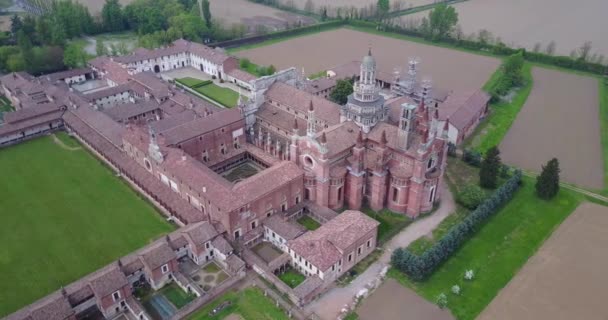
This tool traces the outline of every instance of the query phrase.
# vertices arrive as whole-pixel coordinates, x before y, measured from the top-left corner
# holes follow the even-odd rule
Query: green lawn
[[[378,221],[380,224],[378,228],[378,245],[381,246],[389,240],[400,231],[412,222],[414,221],[403,214],[394,213],[388,210],[389,209],[384,209],[378,212],[373,211],[370,207],[364,207],[361,211],[367,215]]]
[[[196,298],[196,295],[187,293],[183,290],[176,284],[172,283],[164,287],[160,291],[178,310],[185,306]]]
[[[297,287],[300,284],[306,279],[306,277],[297,271],[293,269],[289,269],[289,270],[283,273],[278,276],[282,281],[290,287],[293,288]]]
[[[0,302],[0,318],[65,285],[143,246],[173,229],[148,203],[143,200],[123,182],[85,150],[69,151],[62,149],[52,142],[51,137],[44,137],[0,150],[0,238]]]
[[[489,148],[499,145],[502,140],[515,120],[519,112],[525,103],[533,87],[533,80],[531,70],[533,65],[526,62],[523,71],[526,84],[516,92],[511,102],[505,101],[490,104],[490,115],[478,126],[473,134],[465,142],[465,146],[473,148],[484,154]],[[485,85],[484,89],[490,88],[499,77],[501,70],[496,71]]]
[[[420,237],[409,245],[408,248],[412,253],[419,255],[425,252],[429,248],[438,240],[442,238],[453,226],[459,223],[466,217],[467,217],[470,211],[464,208],[459,206],[456,211],[452,213],[443,220],[433,231],[431,237],[424,236]]]
[[[389,274],[405,285],[412,288],[424,297],[433,302],[440,293],[448,293],[448,306],[458,319],[474,319],[519,270],[558,226],[584,199],[581,195],[562,188],[555,199],[548,201],[539,200],[534,193],[534,179],[527,177],[523,177],[524,184],[512,200],[483,226],[474,237],[467,241],[457,253],[445,263],[427,280],[421,283],[412,282],[397,270],[391,269]],[[464,271],[473,268],[476,278],[470,282],[463,280]],[[462,289],[461,296],[451,295],[450,288],[454,285],[460,285]]]
[[[67,146],[73,148],[80,147],[80,144],[76,138],[72,137],[65,132],[61,131],[60,132],[56,132],[54,135]]]
[[[233,90],[228,88],[221,87],[213,83],[210,83],[200,87],[195,88],[193,87],[204,81],[192,78],[182,78],[177,81],[191,88],[197,92],[222,105],[225,107],[230,108],[234,107],[237,105],[239,94]]]
[[[296,221],[303,226],[308,230],[314,230],[318,229],[321,225],[320,223],[308,216],[303,216]]]
[[[0,99],[0,113],[5,112],[9,112],[13,110],[13,108],[9,100],[5,96],[1,96]]]
[[[225,294],[203,308],[189,318],[192,320],[220,320],[225,318],[229,315],[233,313],[240,315],[245,320],[289,320],[287,316],[280,308],[276,306],[275,302],[269,298],[264,296],[263,291],[258,288],[250,287],[238,292],[231,291]],[[215,316],[209,316],[209,312],[225,301],[230,301],[231,305],[223,310]]]
[[[221,270],[218,265],[214,262],[211,262],[206,265],[205,265],[203,269],[205,272],[212,273],[216,273],[220,271]]]

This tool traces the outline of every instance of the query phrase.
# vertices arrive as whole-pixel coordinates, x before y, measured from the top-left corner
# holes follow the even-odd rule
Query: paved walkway
[[[314,313],[324,320],[336,319],[340,314],[341,310],[347,305],[353,302],[355,295],[360,291],[366,288],[368,284],[374,281],[385,267],[389,266],[391,254],[396,248],[405,247],[417,239],[432,232],[445,218],[455,210],[455,205],[453,197],[448,188],[444,185],[441,204],[435,213],[430,216],[417,221],[407,227],[393,238],[389,243],[384,246],[384,251],[380,258],[375,262],[363,273],[358,276],[355,280],[345,287],[336,287],[330,290],[319,299],[305,307],[306,313]]]
[[[67,145],[54,134],[51,135],[54,142],[56,144],[60,147],[66,150],[72,151],[81,150],[81,147],[72,147]]]

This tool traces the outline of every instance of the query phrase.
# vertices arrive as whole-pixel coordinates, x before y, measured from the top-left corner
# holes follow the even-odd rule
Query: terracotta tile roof
[[[400,120],[401,112],[401,105],[405,103],[410,104],[417,106],[418,104],[411,97],[405,96],[400,96],[386,101],[386,105],[388,106],[389,112],[389,118],[388,122],[392,124],[398,125]]]
[[[321,206],[311,201],[305,201],[304,203],[307,210],[322,218],[327,220],[331,220],[332,219],[338,215],[338,213],[331,209],[327,207],[323,206]]]
[[[135,299],[133,295],[130,295],[126,300],[126,302],[130,308],[136,314],[134,315],[139,315],[140,313],[145,312],[144,309],[144,308],[141,304],[137,299]]]
[[[235,68],[228,71],[227,72],[228,75],[231,76],[236,79],[245,82],[249,82],[253,80],[257,79],[257,77],[245,71],[241,70],[237,68]]]
[[[152,72],[142,72],[131,76],[131,80],[145,87],[155,98],[160,99],[169,96],[169,88],[168,84],[164,82]]]
[[[233,193],[240,198],[239,205],[246,204],[267,194],[273,193],[276,189],[281,189],[286,185],[297,179],[303,179],[303,172],[295,163],[288,161],[283,161],[271,167],[270,167],[255,175],[239,182],[233,187]]]
[[[265,94],[267,98],[288,106],[304,114],[307,114],[311,100],[313,102],[315,113],[315,117],[326,122],[329,126],[334,125],[339,123],[339,114],[340,106],[321,97],[316,96],[304,91],[299,90],[296,88],[280,82],[276,82],[267,90]]]
[[[317,276],[319,275],[315,275],[308,277],[299,285],[293,290],[295,295],[300,298],[304,298],[306,297],[322,286],[325,283]]]
[[[223,236],[220,236],[215,238],[212,242],[212,246],[220,252],[225,255],[226,255],[232,252],[233,250],[232,246],[230,244]]]
[[[95,91],[85,94],[84,97],[90,101],[93,101],[107,97],[108,97],[126,92],[130,92],[132,90],[131,85],[130,83],[126,83],[124,84],[118,85]]]
[[[129,284],[126,277],[120,270],[116,264],[112,264],[104,270],[98,275],[89,282],[95,295],[101,298],[111,294],[116,291]]]
[[[33,118],[27,120],[21,121],[14,123],[5,123],[4,125],[0,125],[0,135],[3,135],[22,131],[34,127],[48,123],[56,121],[61,119],[64,111],[55,111],[55,112]]]
[[[28,108],[21,109],[16,111],[10,112],[4,114],[4,121],[7,123],[13,123],[30,119],[41,116],[47,114],[54,113],[61,109],[62,105],[55,102],[45,103],[36,105],[32,107]]]
[[[188,245],[188,241],[186,239],[184,235],[179,235],[175,237],[173,237],[171,238],[170,245],[173,250],[177,250],[183,247]]]
[[[4,318],[6,320],[62,320],[67,319],[74,315],[74,313],[67,299],[62,295],[60,291],[57,291],[30,305]]]
[[[121,260],[123,264],[122,270],[127,276],[133,274],[138,271],[143,270],[144,266],[143,261],[138,256],[134,256],[129,259],[130,258],[126,257],[122,259]]]
[[[134,117],[160,109],[160,106],[156,100],[150,100],[146,101],[138,101],[135,103],[129,103],[119,104],[105,110],[103,112],[116,121],[122,122]]]
[[[93,290],[89,284],[85,284],[85,285],[78,289],[68,295],[68,300],[71,306],[75,306],[80,304],[95,296],[94,295]]]
[[[195,246],[200,247],[204,246],[205,243],[214,239],[218,234],[214,227],[208,222],[202,222],[187,226],[180,231],[191,240]]]
[[[242,121],[244,125],[244,120],[242,115],[238,109],[230,109],[226,111],[214,113],[204,118],[195,119],[194,121],[190,121],[166,131],[162,134],[166,139],[167,143],[173,145],[183,142],[201,135],[231,124],[237,122]]]
[[[327,157],[331,158],[343,152],[351,149],[355,145],[358,134],[360,129],[354,122],[350,121],[346,121],[338,125],[329,128],[322,131],[325,133],[327,141],[327,147],[329,152]]]
[[[335,87],[337,83],[338,77],[322,77],[312,80],[308,81],[306,86],[305,91],[315,94],[326,90]]]
[[[263,221],[263,225],[267,227],[273,231],[286,240],[291,240],[296,238],[306,232],[306,230],[304,227],[297,223],[285,220],[284,218],[277,214],[275,214],[268,218]]]
[[[166,241],[162,240],[163,241],[159,241],[150,247],[147,247],[144,252],[141,253],[144,263],[150,270],[154,270],[168,263],[176,258],[175,254],[173,250]]]
[[[446,101],[439,106],[439,119],[443,121],[449,118],[450,123],[459,130],[463,130],[468,125],[474,121],[476,116],[481,113],[488,103],[491,97],[481,89],[480,90],[454,94],[449,96]]]
[[[226,264],[230,266],[230,267],[233,271],[237,271],[245,267],[245,262],[235,254],[230,254],[226,259]]]
[[[268,103],[263,103],[259,110],[256,113],[256,117],[265,121],[279,128],[285,130],[290,137],[292,135],[294,123],[294,118],[298,123],[298,135],[306,135],[307,122],[303,119],[295,116],[295,115],[283,110]],[[317,132],[323,129],[317,125]]]
[[[203,45],[198,43],[187,41],[183,39],[178,39],[169,46],[152,50],[141,48],[139,48],[130,55],[116,57],[115,61],[125,64],[132,63],[144,60],[159,58],[165,56],[175,55],[189,52],[205,59],[215,64],[220,65],[230,57],[223,52]]]
[[[93,73],[93,70],[89,68],[77,68],[75,69],[74,69],[63,71],[53,73],[42,76],[40,78],[51,83],[73,77]]]
[[[378,227],[378,222],[359,211],[347,210],[329,221],[314,231],[310,231],[296,239],[288,242],[288,246],[297,254],[311,263],[322,271],[325,271],[339,260],[346,254],[345,250],[347,249],[368,233]]]
[[[68,112],[74,115],[89,126],[92,129],[116,146],[122,146],[122,136],[125,130],[123,126],[110,118],[110,117],[103,113],[95,110],[88,106],[75,108],[68,108]]]

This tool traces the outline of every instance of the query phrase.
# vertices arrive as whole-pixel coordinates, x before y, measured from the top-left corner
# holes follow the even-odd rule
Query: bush
[[[456,285],[453,285],[451,289],[452,293],[456,295],[460,295],[461,291],[461,290],[460,286]]]
[[[481,154],[478,152],[473,150],[467,149],[466,148],[463,152],[462,160],[466,163],[476,167],[480,167],[482,160]]]
[[[239,65],[241,69],[246,69],[251,65],[251,61],[249,60],[250,59],[244,58],[239,61]]]
[[[456,157],[457,146],[454,144],[450,142],[448,144],[448,156],[452,157]]]
[[[212,75],[212,79],[215,80],[217,77],[214,75]]]
[[[462,205],[466,208],[473,210],[477,208],[486,198],[485,192],[478,186],[473,184],[470,184],[465,186],[461,192],[457,195],[456,199],[458,203]]]
[[[419,256],[412,253],[407,249],[403,248],[399,248],[394,251],[391,257],[391,265],[407,275],[415,281],[422,281],[432,274],[439,266],[453,255],[462,245],[487,219],[498,211],[500,207],[510,200],[518,189],[520,185],[522,175],[521,171],[517,170],[512,177],[499,188],[484,202],[480,205],[460,223],[454,226],[440,239],[431,247]]]
[[[448,296],[444,293],[440,293],[442,294],[438,295],[437,300],[436,302],[438,306],[442,309],[446,307],[448,302],[447,297]]]

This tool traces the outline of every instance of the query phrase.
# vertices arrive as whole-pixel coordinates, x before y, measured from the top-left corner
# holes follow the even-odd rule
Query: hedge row
[[[486,222],[488,218],[497,213],[504,204],[511,200],[513,196],[520,186],[522,174],[518,169],[510,179],[509,179],[499,188],[482,204],[477,209],[472,212],[460,223],[451,228],[445,236],[439,240],[431,247],[419,256],[412,253],[407,248],[399,248],[393,252],[391,259],[392,266],[409,276],[412,280],[419,281],[423,280],[435,272],[437,268],[454,254],[465,242],[468,238],[472,235]]]
[[[202,81],[190,87],[194,89],[206,86],[213,83],[213,81],[211,80],[205,80],[207,81]]]

